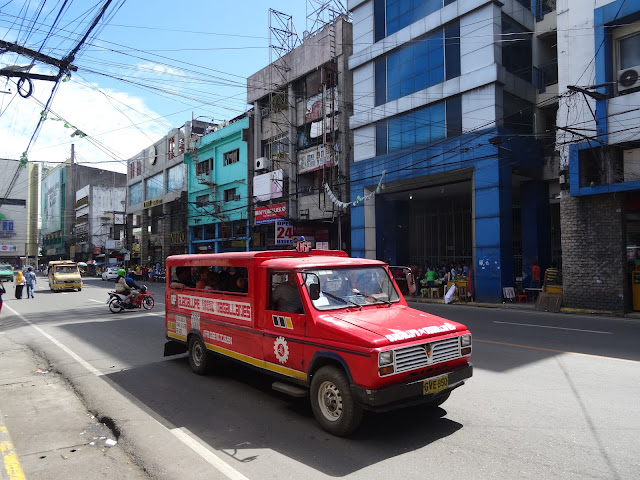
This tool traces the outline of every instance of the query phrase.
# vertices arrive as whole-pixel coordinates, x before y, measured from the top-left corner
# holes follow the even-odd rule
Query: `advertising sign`
[[[277,219],[286,217],[286,202],[264,206],[257,206],[255,209],[255,224],[261,224],[272,223],[276,221]]]
[[[41,196],[42,206],[42,221],[41,234],[47,234],[56,232],[61,230],[61,206],[62,202],[61,195],[61,176],[62,170],[58,168],[52,171],[43,179],[42,184]]]
[[[14,222],[5,218],[0,219],[0,238],[4,238],[4,239],[12,237],[16,235],[16,233],[14,230]],[[5,215],[0,215],[1,218]]]
[[[275,245],[287,245],[293,243],[293,227],[292,223],[284,220],[277,220],[275,224]]]
[[[253,189],[256,200],[261,201],[267,201],[273,199],[283,197],[283,170],[276,170],[270,172],[255,176],[253,180]]]
[[[16,252],[17,250],[17,249],[16,245],[10,245],[0,244],[0,252]]]

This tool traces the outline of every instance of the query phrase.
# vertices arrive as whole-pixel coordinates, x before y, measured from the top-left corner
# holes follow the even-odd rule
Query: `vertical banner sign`
[[[276,245],[287,245],[293,243],[293,227],[292,223],[284,220],[276,220],[275,225],[275,241]]]

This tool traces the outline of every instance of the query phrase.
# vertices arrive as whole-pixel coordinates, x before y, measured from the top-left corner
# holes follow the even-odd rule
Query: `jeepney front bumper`
[[[443,395],[464,384],[464,381],[473,375],[473,364],[467,364],[462,367],[446,372],[438,373],[437,375],[410,382],[373,390],[351,384],[351,390],[355,401],[365,409],[380,412],[387,411],[403,407],[434,401]],[[434,393],[427,393],[426,382],[441,378],[447,375],[447,387]]]

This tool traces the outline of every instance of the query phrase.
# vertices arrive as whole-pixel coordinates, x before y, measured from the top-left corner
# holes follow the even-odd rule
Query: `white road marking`
[[[179,439],[197,453],[209,463],[231,480],[248,480],[248,478],[236,470],[217,456],[208,448],[199,441],[197,439],[193,434],[186,429],[182,428],[176,428],[169,431],[172,433]]]
[[[588,333],[607,334],[614,334],[611,332],[591,330],[577,329],[570,328],[549,326],[533,324],[528,324],[511,322],[495,321],[493,323],[501,324],[505,324],[529,327],[533,327],[553,329],[558,329],[562,330],[584,332]]]
[[[178,428],[169,429],[153,418],[153,421],[155,421],[166,429],[225,476],[231,480],[250,480],[221,459],[205,446],[204,442],[187,430]],[[8,305],[4,308],[8,308],[11,312],[40,333],[82,365],[90,372],[99,377],[104,375],[100,371],[95,368],[70,349],[24,317]],[[154,313],[150,315],[160,315]]]

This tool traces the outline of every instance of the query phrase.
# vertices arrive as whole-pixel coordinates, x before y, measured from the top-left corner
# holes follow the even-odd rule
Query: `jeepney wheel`
[[[189,342],[189,362],[193,372],[199,375],[204,375],[208,373],[209,369],[209,354],[203,341],[197,335],[193,335]]]
[[[427,402],[427,405],[433,407],[437,407],[443,404],[450,397],[451,393],[452,392],[446,392],[448,393],[442,395],[431,401]]]
[[[347,435],[355,430],[361,422],[363,414],[362,408],[355,403],[351,394],[348,379],[342,370],[333,366],[324,366],[314,374],[311,384],[311,406],[316,419],[323,429],[337,436]]]
[[[83,289],[80,287],[76,290],[79,292]]]
[[[155,303],[155,302],[153,298],[154,297],[148,296],[144,298],[142,302],[142,307],[143,305],[144,309],[149,310],[153,308]]]

